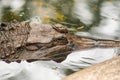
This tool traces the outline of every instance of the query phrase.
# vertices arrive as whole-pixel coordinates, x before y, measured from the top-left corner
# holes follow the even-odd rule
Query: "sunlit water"
[[[53,61],[38,61],[29,63],[25,61],[23,61],[20,63],[13,62],[9,64],[3,61],[0,61],[0,80],[60,80],[67,75],[69,71],[76,71],[93,65],[104,61],[112,58],[118,55],[119,51],[118,53],[119,48],[109,48],[103,49],[105,48],[93,48],[95,49],[91,49],[82,51],[77,51],[73,52],[61,63],[57,63]],[[94,26],[87,32],[77,32],[76,35],[92,37],[103,39],[119,39],[120,30],[119,25],[119,17],[120,13],[118,8],[120,4],[120,2],[114,1],[112,2],[106,1],[102,4],[101,9],[101,20],[98,26]],[[74,10],[72,12],[74,13],[74,17],[78,17],[81,21],[87,25],[89,25],[91,24],[94,17],[94,16],[90,10],[89,9],[88,3],[87,0],[75,0],[75,4],[73,7]],[[19,9],[17,10],[21,9],[21,6],[25,3],[24,0],[14,0],[14,2],[11,2],[11,0],[7,0],[9,1],[6,4],[6,0],[2,0],[0,3],[0,7],[7,6],[11,5],[13,11]],[[37,19],[37,21],[36,20],[36,18],[34,21],[35,16],[40,16],[39,13],[37,13],[32,16],[33,17],[32,21],[35,22],[39,21],[41,24],[42,22],[42,21]],[[1,13],[1,9],[0,8],[0,13]],[[97,1],[99,0],[95,0],[93,1]],[[23,14],[19,15],[22,16],[22,15]],[[19,6],[18,4],[19,1]],[[56,0],[52,0],[54,1]],[[1,16],[2,16],[1,14],[0,15]],[[1,17],[0,18],[1,20]]]

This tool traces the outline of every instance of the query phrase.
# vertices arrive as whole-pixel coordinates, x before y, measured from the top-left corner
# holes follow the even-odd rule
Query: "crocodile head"
[[[12,38],[14,45],[15,48],[13,49],[17,49],[13,52],[15,53],[8,56],[5,56],[4,60],[10,61],[21,60],[29,60],[29,61],[45,59],[45,60],[47,59],[51,59],[57,61],[62,61],[70,51],[72,49],[69,46],[69,41],[66,36],[67,32],[67,28],[61,25],[59,25],[41,24],[32,23],[26,24],[26,22],[21,22],[21,23],[17,25],[17,27],[11,30],[8,31],[14,35],[10,35],[14,38]],[[24,44],[21,45],[21,44],[22,40]],[[9,41],[7,44],[12,42]],[[13,47],[12,45],[11,47]]]

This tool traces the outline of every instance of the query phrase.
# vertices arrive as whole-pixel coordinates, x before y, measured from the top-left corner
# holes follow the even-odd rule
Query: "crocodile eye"
[[[59,32],[63,33],[67,33],[68,31],[66,27],[61,24],[56,24],[52,27]]]

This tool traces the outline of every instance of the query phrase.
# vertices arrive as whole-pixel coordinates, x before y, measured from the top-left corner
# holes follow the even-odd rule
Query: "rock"
[[[104,62],[94,65],[90,67],[77,72],[70,75],[63,79],[64,80],[120,80],[120,56],[117,57],[110,60],[108,60]]]

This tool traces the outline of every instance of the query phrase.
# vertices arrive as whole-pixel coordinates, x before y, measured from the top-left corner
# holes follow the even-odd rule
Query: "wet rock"
[[[117,57],[110,60],[108,60],[104,62],[94,65],[90,67],[77,72],[72,74],[69,76],[68,76],[62,80],[120,80],[120,67],[119,69],[120,65],[120,56]]]

